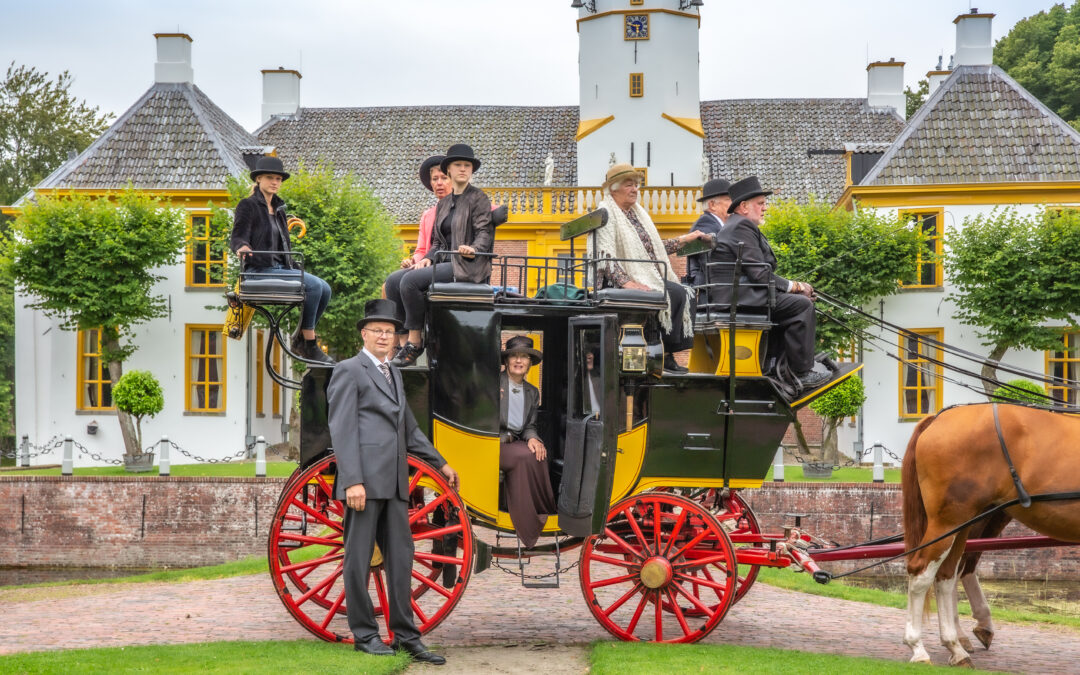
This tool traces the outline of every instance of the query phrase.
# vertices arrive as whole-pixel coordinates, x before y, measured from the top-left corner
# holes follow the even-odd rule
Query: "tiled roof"
[[[421,212],[433,203],[432,195],[419,183],[417,171],[423,160],[432,155],[443,153],[453,143],[469,144],[483,164],[473,180],[478,187],[535,187],[543,185],[544,161],[549,151],[555,159],[553,185],[575,185],[577,165],[575,135],[578,123],[577,106],[520,107],[516,106],[405,106],[401,107],[302,108],[297,115],[273,119],[255,131],[261,143],[273,146],[288,168],[303,160],[308,166],[321,162],[332,165],[337,173],[350,172],[373,189],[398,222],[417,222]]]
[[[710,161],[712,175],[736,180],[751,175],[757,175],[765,187],[775,190],[778,196],[802,201],[810,195],[829,202],[835,201],[845,189],[846,169],[843,154],[847,145],[890,143],[903,129],[903,120],[890,109],[867,108],[866,99],[852,98],[830,99],[747,99],[704,101],[701,105],[701,116],[706,135],[705,150]]]
[[[227,176],[248,173],[242,153],[253,146],[261,146],[258,140],[218,107],[193,84],[156,83],[107,130],[80,155],[60,167],[38,185],[38,189],[65,188],[121,188],[130,183],[139,188],[163,190],[222,189]]]
[[[963,66],[957,68],[912,118],[904,131],[862,181],[860,185],[914,185],[986,182],[1080,181],[1080,134],[996,66]]]

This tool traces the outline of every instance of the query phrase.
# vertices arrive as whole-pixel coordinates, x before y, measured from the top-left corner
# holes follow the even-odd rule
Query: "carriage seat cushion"
[[[607,288],[596,291],[595,296],[599,306],[633,307],[652,308],[666,308],[666,303],[664,292],[650,290],[646,291],[633,289],[619,288]]]
[[[293,279],[265,277],[267,278],[245,279],[240,281],[240,295],[294,295],[298,297],[303,297],[303,287],[301,281],[297,278]]]
[[[494,303],[494,291],[491,285],[486,283],[482,284],[463,282],[448,282],[446,283],[433,283],[429,289],[429,299],[433,301],[456,301],[490,303]]]

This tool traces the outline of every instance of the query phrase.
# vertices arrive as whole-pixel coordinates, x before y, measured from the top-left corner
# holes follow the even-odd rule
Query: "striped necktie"
[[[396,388],[388,364],[385,362],[378,364],[378,367],[386,379],[390,388],[392,395],[396,398]]]

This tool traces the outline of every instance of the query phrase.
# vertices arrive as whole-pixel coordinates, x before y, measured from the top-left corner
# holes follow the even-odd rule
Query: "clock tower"
[[[602,182],[613,155],[618,163],[627,162],[645,171],[648,186],[693,186],[701,183],[704,132],[700,118],[698,42],[702,0],[573,0],[571,6],[578,9],[580,122],[577,132],[578,184],[592,187]]]

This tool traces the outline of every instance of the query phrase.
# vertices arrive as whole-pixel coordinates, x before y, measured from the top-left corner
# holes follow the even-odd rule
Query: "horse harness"
[[[1024,508],[1030,508],[1032,501],[1031,497],[1024,487],[1019,477],[1007,447],[1003,434],[999,418],[997,403],[992,403],[992,408],[995,428],[1001,450],[1004,458],[1007,464],[1015,487],[1017,491],[1019,504]]]

